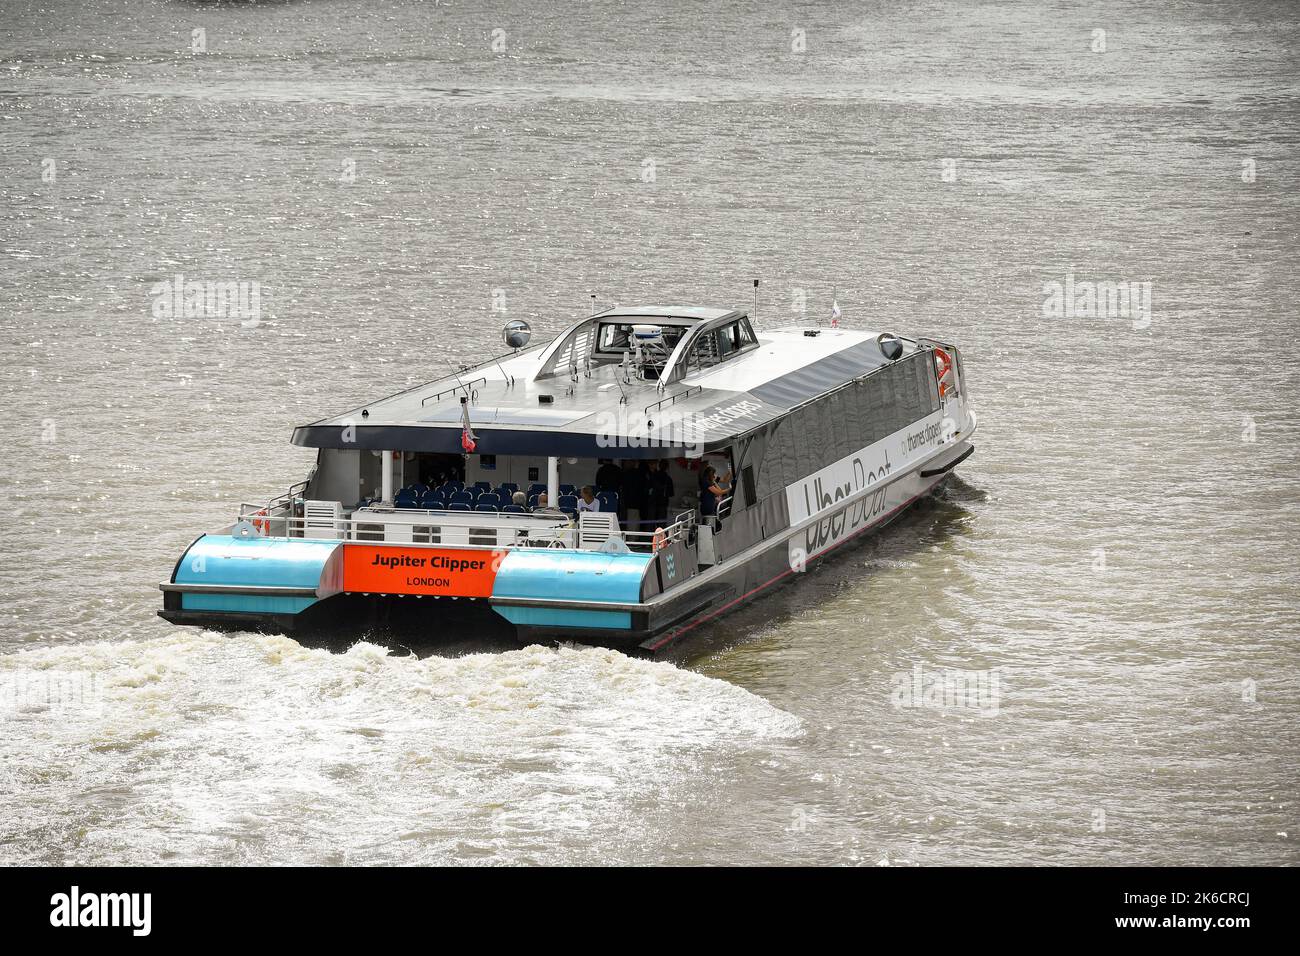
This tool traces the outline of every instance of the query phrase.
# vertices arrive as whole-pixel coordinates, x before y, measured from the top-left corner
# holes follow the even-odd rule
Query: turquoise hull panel
[[[182,596],[182,610],[197,610],[256,613],[296,614],[315,604],[320,599],[305,597],[282,597],[263,595],[225,594],[207,594],[184,592]]]
[[[502,562],[495,581],[491,598],[530,598],[628,604],[640,602],[643,577],[652,559],[648,554],[609,554],[558,549],[517,549],[509,552]],[[631,612],[493,604],[494,609],[510,623],[544,627],[571,628],[631,629]]]
[[[494,609],[511,624],[561,628],[631,629],[631,612],[512,606],[498,606]]]
[[[206,535],[195,542],[179,562],[174,579],[175,584],[263,587],[320,588],[327,564],[342,542],[336,540],[251,538],[237,538],[225,535]],[[198,592],[182,591],[181,606],[183,610],[199,610],[293,614],[300,612],[318,601],[319,597]]]

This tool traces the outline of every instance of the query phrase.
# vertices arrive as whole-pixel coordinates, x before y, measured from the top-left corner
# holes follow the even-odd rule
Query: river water
[[[393,863],[1296,864],[1300,697],[1296,373],[1300,32],[1294,3],[776,3],[92,2],[5,0],[0,5],[0,383],[8,421],[0,484],[0,863]],[[826,318],[836,297],[850,326],[939,336],[961,345],[981,422],[975,455],[950,485],[885,533],[706,628],[666,660],[631,659],[604,649],[513,647],[432,625],[418,655],[368,633],[347,648],[306,648],[284,637],[205,633],[160,622],[157,585],[192,538],[306,474],[312,454],[286,443],[292,428],[494,352],[503,321],[520,317],[549,334],[597,304],[671,300],[751,308],[756,276],[758,326]],[[259,284],[258,321],[158,316],[156,284],[173,278]],[[1123,286],[1108,308],[1053,307],[1055,289],[1101,281]]]

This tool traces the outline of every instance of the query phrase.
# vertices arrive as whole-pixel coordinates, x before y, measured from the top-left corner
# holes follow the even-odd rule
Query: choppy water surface
[[[7,520],[0,541],[0,862],[344,862],[1295,863],[1300,701],[1294,344],[1300,226],[1296,9],[1289,3],[1019,4],[727,5],[704,16],[695,4],[83,3],[6,1],[0,21],[0,383],[9,425],[0,485]],[[945,336],[963,346],[981,420],[977,453],[954,483],[885,535],[705,629],[670,661],[633,660],[602,649],[514,649],[433,626],[418,657],[366,633],[341,654],[275,637],[222,637],[157,621],[158,583],[192,537],[305,473],[311,454],[286,444],[291,427],[491,352],[507,317],[553,332],[597,301],[678,300],[749,306],[759,276],[759,325],[789,321],[802,289],[811,316],[825,316],[836,292],[850,325]],[[174,277],[261,283],[261,323],[153,318],[153,284]],[[1074,279],[1150,283],[1151,316],[1044,316],[1044,285]],[[954,707],[925,706],[930,677],[959,679]]]

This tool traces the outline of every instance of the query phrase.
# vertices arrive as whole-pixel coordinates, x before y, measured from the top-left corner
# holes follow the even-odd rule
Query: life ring
[[[266,509],[260,509],[256,514],[253,521],[253,525],[261,535],[265,536],[269,534],[269,521],[267,517],[268,513]]]
[[[667,536],[664,528],[660,527],[655,529],[652,541],[652,551],[657,553],[667,546]]]
[[[953,365],[952,360],[946,351],[936,346],[934,352],[937,380],[939,384],[939,391],[941,398],[953,389],[952,382],[944,380],[950,376]]]

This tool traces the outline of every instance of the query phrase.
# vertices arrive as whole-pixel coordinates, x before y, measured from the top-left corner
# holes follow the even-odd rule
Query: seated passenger
[[[527,501],[525,493],[522,491],[516,491],[511,496],[512,504],[520,506],[526,506]]]
[[[538,496],[535,510],[548,507],[548,496],[547,492],[543,491]]]
[[[582,487],[581,496],[576,508],[580,512],[600,512],[600,502],[594,498],[594,490],[590,485]]]

